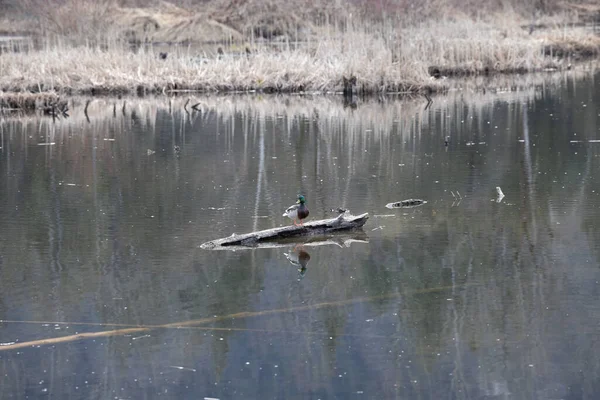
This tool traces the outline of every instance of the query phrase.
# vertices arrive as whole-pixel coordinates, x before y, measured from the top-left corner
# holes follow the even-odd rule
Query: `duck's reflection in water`
[[[297,245],[287,253],[283,253],[291,264],[298,268],[299,275],[299,279],[303,278],[307,269],[307,265],[311,258],[310,254],[306,251],[302,245]]]

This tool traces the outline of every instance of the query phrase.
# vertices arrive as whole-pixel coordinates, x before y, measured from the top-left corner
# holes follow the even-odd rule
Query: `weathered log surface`
[[[297,237],[326,234],[331,232],[349,230],[360,228],[364,225],[368,218],[368,213],[355,216],[348,213],[344,213],[335,218],[307,222],[300,226],[291,225],[238,235],[234,233],[229,237],[218,239],[204,243],[200,247],[204,249],[217,249],[221,247],[233,246],[256,247],[262,242],[274,241],[288,238]]]

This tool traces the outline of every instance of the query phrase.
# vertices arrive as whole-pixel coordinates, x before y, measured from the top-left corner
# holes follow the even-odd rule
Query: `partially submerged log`
[[[394,208],[411,208],[420,206],[427,203],[427,201],[420,199],[406,199],[408,200],[404,200],[387,204],[386,207],[391,209]]]
[[[233,246],[252,246],[256,247],[259,243],[264,242],[286,239],[287,238],[327,234],[331,232],[356,229],[361,228],[365,223],[368,218],[368,213],[355,216],[348,213],[344,213],[335,218],[307,222],[300,226],[291,225],[238,235],[234,233],[229,237],[218,239],[204,243],[200,247],[204,249],[216,249],[220,247]]]

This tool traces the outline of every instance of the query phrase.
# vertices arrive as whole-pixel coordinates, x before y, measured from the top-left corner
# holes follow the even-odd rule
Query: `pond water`
[[[360,101],[354,106],[337,97],[213,97],[141,99],[94,99],[85,117],[85,99],[72,99],[70,119],[2,114],[0,124],[0,399],[44,398],[99,399],[238,399],[587,399],[600,397],[599,370],[600,268],[600,74],[525,76],[521,87],[509,83],[493,91],[454,91],[439,97],[426,109],[424,99]],[[304,193],[312,220],[334,216],[333,207],[371,215],[363,230],[319,239],[316,243],[292,242],[277,247],[230,251],[205,251],[199,245],[213,239],[292,223],[281,213]],[[387,209],[386,203],[414,198],[428,201],[420,207]]]

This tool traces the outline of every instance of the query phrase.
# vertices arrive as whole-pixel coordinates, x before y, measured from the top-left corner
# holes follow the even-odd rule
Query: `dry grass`
[[[342,90],[342,75],[356,75],[362,90],[369,92],[390,91],[412,91],[422,87],[424,82],[436,88],[439,83],[429,81],[425,66],[403,68],[391,61],[391,52],[386,49],[383,41],[369,35],[350,35],[345,39],[361,43],[352,50],[343,49],[336,40],[325,41],[296,50],[271,51],[267,48],[260,49],[249,56],[227,55],[221,57],[203,57],[186,49],[170,54],[166,60],[161,60],[152,49],[141,49],[135,53],[126,48],[115,47],[105,50],[97,48],[54,45],[39,51],[27,53],[5,53],[0,59],[0,91],[54,91],[72,93],[162,92],[172,90],[237,91],[258,90],[284,92],[320,92]]]
[[[355,76],[357,80],[356,91],[364,93],[438,91],[446,89],[449,85],[445,80],[431,78],[432,67],[437,68],[441,75],[494,73],[499,72],[526,72],[566,68],[576,56],[585,57],[599,54],[600,39],[575,29],[542,32],[529,35],[515,25],[504,24],[502,29],[479,22],[464,20],[424,24],[418,27],[394,31],[387,37],[371,29],[354,28],[342,34],[333,33],[326,39],[305,43],[297,49],[275,49],[265,46],[254,46],[251,55],[231,53],[220,57],[202,55],[186,47],[171,52],[165,61],[151,48],[141,48],[137,53],[116,44],[108,48],[69,45],[55,42],[38,51],[3,54],[0,58],[0,90],[71,93],[161,93],[175,90],[297,92],[338,92],[343,90],[343,77]]]
[[[556,29],[543,36],[540,40],[544,43],[544,55],[553,57],[564,58],[570,58],[576,61],[596,57],[600,54],[600,36],[596,35],[590,35],[589,29],[581,28],[575,28],[571,29]]]
[[[121,8],[115,1],[61,0],[60,6],[53,8],[44,0],[27,0],[27,4],[47,11],[42,24],[45,30],[57,33],[49,36],[40,50],[3,54],[0,58],[0,91],[14,92],[101,93],[160,93],[185,90],[210,91],[329,92],[353,91],[357,93],[426,92],[442,91],[450,87],[444,76],[542,71],[548,69],[570,68],[573,61],[595,57],[600,53],[600,38],[589,31],[560,24],[555,14],[545,21],[550,27],[530,32],[522,27],[526,19],[511,10],[477,19],[465,15],[450,7],[440,7],[446,18],[442,20],[425,19],[419,23],[408,21],[401,13],[358,18],[347,3],[320,9],[311,0],[304,0],[289,6],[290,14],[282,18],[285,4],[272,0],[268,2],[212,0],[207,12],[194,12],[167,3],[151,8]],[[131,50],[128,43],[164,41],[182,43],[195,41],[203,42],[228,41],[222,56],[190,46],[178,46],[170,49],[166,60],[158,57],[159,50],[143,45],[136,51]],[[282,39],[278,46],[259,40],[268,25]],[[344,77],[356,77],[356,85],[344,87]],[[305,38],[301,43],[291,42],[289,36]],[[223,6],[219,15],[213,10],[219,4]],[[415,13],[422,16],[426,12],[420,8]]]

